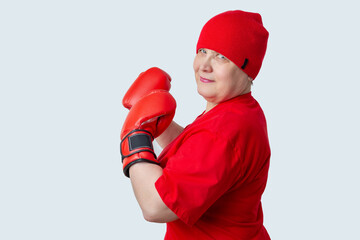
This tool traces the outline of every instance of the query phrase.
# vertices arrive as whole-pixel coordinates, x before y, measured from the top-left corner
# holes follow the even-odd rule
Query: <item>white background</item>
[[[82,1],[78,0],[46,1],[29,1],[3,0],[0,4],[0,238],[7,240],[14,239],[163,239],[166,225],[145,222],[132,192],[129,180],[122,175],[119,150],[119,133],[127,111],[121,105],[122,96],[139,73],[154,65],[164,69],[173,77],[171,93],[177,98],[178,107],[175,120],[182,125],[188,124],[204,110],[205,102],[197,95],[192,66],[198,34],[205,22],[213,16],[226,10],[239,9],[261,13],[264,24],[270,33],[268,49],[261,71],[253,86],[253,94],[262,106],[267,118],[272,155],[268,185],[263,197],[265,225],[274,240],[314,239],[360,239],[358,228],[360,222],[359,163],[359,55],[359,5],[355,1],[266,1],[168,1]]]

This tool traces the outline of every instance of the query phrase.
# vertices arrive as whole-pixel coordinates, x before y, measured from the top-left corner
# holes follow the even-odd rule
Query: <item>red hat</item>
[[[196,49],[197,51],[201,48],[207,48],[222,54],[234,63],[240,68],[249,76],[254,79],[260,70],[267,46],[267,42],[269,33],[264,27],[262,23],[261,15],[257,13],[246,12],[239,10],[232,11],[228,11],[215,16],[205,24],[200,34]]]

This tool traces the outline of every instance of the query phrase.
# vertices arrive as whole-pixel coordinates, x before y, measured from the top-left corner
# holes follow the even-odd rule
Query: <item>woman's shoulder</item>
[[[189,126],[189,130],[192,132],[206,131],[218,136],[221,136],[231,141],[238,138],[239,134],[243,135],[250,132],[257,131],[256,129],[262,128],[266,125],[266,121],[263,113],[259,105],[251,103],[253,104],[229,104],[221,106],[220,105],[215,108],[197,119]]]

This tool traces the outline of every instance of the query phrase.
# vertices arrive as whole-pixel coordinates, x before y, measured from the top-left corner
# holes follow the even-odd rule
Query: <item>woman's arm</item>
[[[134,165],[130,167],[130,177],[135,196],[139,204],[145,219],[150,222],[156,222],[161,223],[170,222],[178,219],[177,215],[168,208],[162,200],[155,187],[155,183],[162,174],[164,170],[158,165],[149,163],[141,162]],[[179,125],[176,122],[172,121],[168,128],[158,137],[156,139],[160,146],[164,148],[180,134],[184,129]]]
[[[156,222],[161,223],[170,222],[178,219],[177,215],[170,210],[165,204],[162,200],[157,191],[155,187],[155,183],[162,174],[162,168],[155,164],[147,163],[143,162],[141,163],[137,163],[130,167],[130,177],[135,196],[142,210],[143,215],[146,220],[150,222]]]
[[[179,125],[174,121],[172,121],[168,128],[159,136],[156,139],[157,143],[163,148],[164,148],[178,136],[184,129],[184,128]]]

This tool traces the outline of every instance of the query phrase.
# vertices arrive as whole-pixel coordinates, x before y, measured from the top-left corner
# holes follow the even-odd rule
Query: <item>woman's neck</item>
[[[205,112],[206,113],[216,106],[217,104],[216,103],[208,102],[207,101]]]

